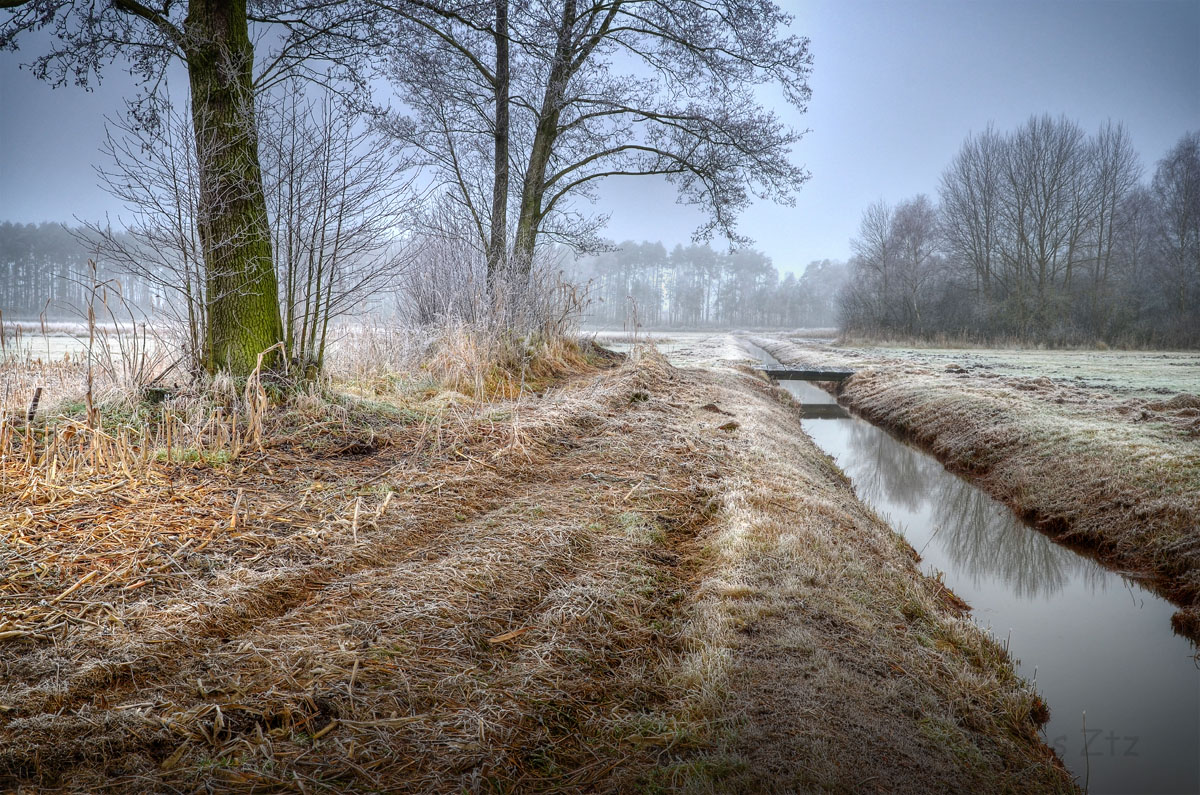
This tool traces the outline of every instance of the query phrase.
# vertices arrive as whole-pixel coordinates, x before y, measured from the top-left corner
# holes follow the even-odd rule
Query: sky
[[[792,153],[794,161],[812,173],[792,208],[759,201],[742,216],[740,229],[784,271],[800,272],[810,260],[847,258],[864,207],[880,199],[895,203],[920,193],[936,196],[939,176],[967,134],[991,125],[1010,131],[1034,114],[1064,115],[1092,132],[1108,119],[1125,123],[1147,171],[1187,131],[1200,129],[1200,0],[798,0],[782,3],[794,17],[793,32],[811,38],[813,97],[804,115],[779,102],[777,110],[786,123],[808,131]],[[120,210],[98,186],[93,169],[107,116],[118,114],[133,82],[117,68],[107,70],[102,84],[89,94],[73,86],[52,90],[18,65],[37,53],[33,41],[17,53],[0,53],[0,219],[23,222],[93,220]],[[672,187],[655,178],[622,178],[604,183],[595,210],[610,216],[606,235],[615,240],[662,240],[668,247],[688,241],[703,219],[693,209],[676,205]],[[776,105],[774,92],[763,91],[764,101]]]

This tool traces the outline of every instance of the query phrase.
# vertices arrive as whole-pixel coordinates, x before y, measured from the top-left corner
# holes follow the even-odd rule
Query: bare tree
[[[867,208],[856,240],[851,281],[841,298],[843,321],[855,332],[917,336],[946,333],[986,338],[1002,335],[1058,344],[1101,340],[1121,343],[1194,344],[1200,335],[1200,193],[1200,133],[1187,134],[1159,163],[1151,187],[1141,184],[1142,167],[1125,127],[1108,121],[1090,138],[1070,120],[1034,117],[1012,133],[969,136],[941,177],[937,241],[926,234],[934,207],[920,198],[891,209],[881,202]]]
[[[901,322],[904,332],[910,335],[920,335],[925,332],[924,321],[925,305],[930,297],[931,288],[941,273],[941,256],[938,250],[938,230],[937,211],[927,196],[922,194],[898,205],[893,212],[889,233],[891,241],[889,247],[893,253],[896,289],[895,303],[902,318]]]
[[[1113,242],[1111,252],[1113,265],[1109,333],[1139,339],[1155,339],[1161,320],[1170,316],[1170,307],[1157,287],[1156,258],[1156,234],[1158,227],[1158,208],[1152,193],[1146,185],[1138,184],[1122,198],[1113,221]]]
[[[433,327],[450,339],[464,331],[473,339],[472,345],[494,363],[522,358],[535,345],[557,339],[577,326],[578,316],[587,299],[586,292],[563,278],[568,252],[561,247],[540,253],[528,277],[518,284],[509,279],[489,278],[487,255],[470,236],[463,236],[464,208],[451,194],[443,193],[430,202],[420,221],[411,250],[411,265],[402,276],[398,307],[402,318],[411,325]]]
[[[986,305],[991,303],[999,256],[1001,196],[1001,169],[1004,146],[1003,139],[989,126],[982,134],[969,136],[942,176],[939,194],[943,243],[948,254],[966,264],[971,271],[974,290]]]
[[[361,310],[373,300],[379,306],[395,288],[396,279],[410,255],[407,243],[420,197],[413,188],[413,174],[406,159],[396,156],[385,139],[367,130],[334,95],[323,90],[315,99],[305,93],[303,85],[292,80],[262,98],[260,112],[264,175],[284,326],[284,351],[311,377],[323,368],[331,321],[352,310]]]
[[[86,232],[104,259],[120,271],[151,285],[157,297],[155,308],[180,343],[184,360],[194,374],[203,369],[207,358],[208,312],[206,269],[197,221],[201,213],[201,199],[192,123],[177,112],[166,87],[153,100],[157,124],[140,124],[137,113],[128,113],[108,122],[101,151],[108,163],[96,169],[102,185],[128,212],[115,230],[110,222],[86,224]]]
[[[485,321],[482,311],[487,304],[487,263],[485,257],[471,239],[461,234],[464,221],[462,207],[450,193],[444,193],[434,198],[421,219],[419,236],[414,249],[414,267],[405,273],[398,303],[401,317],[411,325],[420,326],[445,325],[458,322],[475,325]]]
[[[1090,198],[1083,188],[1087,173],[1086,135],[1076,124],[1065,119],[1044,116],[1032,118],[1008,138],[1002,167],[1003,235],[1000,252],[1009,288],[1009,319],[1018,334],[1044,334],[1066,305],[1061,288],[1069,289],[1074,269],[1084,257],[1083,245],[1088,217],[1085,205]]]
[[[854,254],[850,265],[854,278],[842,301],[842,309],[849,323],[863,330],[878,331],[891,326],[895,317],[895,305],[892,299],[895,280],[895,254],[893,247],[892,227],[893,211],[887,203],[881,200],[872,204],[863,212],[857,237],[851,240],[851,248]]]
[[[1157,238],[1160,255],[1162,280],[1179,325],[1176,332],[1180,337],[1194,341],[1200,336],[1200,312],[1196,309],[1200,300],[1200,132],[1187,133],[1158,163],[1152,182],[1152,190],[1158,205],[1159,221]]]
[[[404,250],[417,197],[403,159],[394,157],[386,141],[357,124],[335,97],[321,90],[316,98],[306,94],[302,85],[288,81],[261,97],[259,142],[279,304],[282,308],[284,353],[311,377],[322,368],[331,320],[390,292],[408,253]],[[148,127],[127,116],[110,125],[104,148],[113,164],[99,171],[104,184],[127,208],[126,233],[94,223],[89,230],[108,260],[121,269],[151,283],[165,299],[159,307],[181,332],[186,357],[196,371],[203,368],[212,297],[207,290],[200,227],[205,202],[190,122],[175,112],[167,93],[158,98],[160,123]]]
[[[720,232],[737,241],[736,217],[755,195],[787,203],[808,174],[788,161],[788,151],[800,136],[755,101],[754,87],[767,81],[780,85],[787,100],[802,111],[809,96],[807,39],[776,34],[790,19],[768,0],[663,3],[650,0],[612,0],[585,5],[573,0],[548,3],[411,0],[375,4],[392,14],[392,79],[416,119],[407,125],[393,118],[392,129],[424,152],[463,209],[492,272],[498,267],[500,246],[512,238],[511,269],[519,278],[528,274],[539,241],[568,241],[581,248],[595,242],[596,221],[575,210],[574,199],[591,197],[598,181],[611,176],[661,175],[677,185],[681,201],[703,207],[711,218],[698,234]]]
[[[1118,217],[1122,204],[1139,183],[1143,172],[1138,157],[1125,126],[1110,121],[1103,125],[1091,145],[1090,189],[1093,193],[1090,206],[1093,216],[1093,233],[1095,239],[1085,321],[1095,334],[1102,335],[1107,331],[1112,311],[1117,303],[1113,293]]]
[[[863,213],[858,236],[850,242],[855,255],[850,264],[854,279],[841,300],[845,320],[858,331],[897,333],[913,336],[923,334],[928,304],[933,296],[935,283],[941,275],[942,259],[939,251],[938,211],[926,195],[919,195],[892,208],[882,200],[871,205]]]

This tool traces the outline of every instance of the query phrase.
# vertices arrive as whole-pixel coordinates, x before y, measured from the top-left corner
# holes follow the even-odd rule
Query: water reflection
[[[1091,591],[1105,586],[1106,572],[1099,565],[1058,545],[1040,533],[1027,531],[1013,514],[970,485],[956,478],[943,478],[938,484],[938,495],[934,503],[935,519],[941,530],[939,539],[943,553],[961,570],[969,572],[977,586],[982,578],[989,575],[1002,579],[1019,598],[1032,599],[1057,594],[1074,580],[1081,582]]]
[[[848,419],[851,415],[843,408],[835,403],[823,404],[803,404],[801,407],[801,417],[804,419]]]
[[[972,616],[982,626],[993,628],[1010,645],[1019,672],[1034,681],[1052,710],[1042,735],[1091,793],[1200,792],[1200,678],[1191,644],[1169,632],[1168,623],[1174,608],[1166,601],[1024,526],[1009,510],[945,470],[937,462],[858,418],[835,420],[804,419],[804,429],[852,479],[859,497],[891,522],[924,557],[924,566],[942,570],[948,586],[972,606]],[[830,397],[808,383],[783,383],[804,405],[829,404]],[[1088,734],[1082,732],[1085,712]]]
[[[843,469],[850,475],[861,498],[872,504],[888,504],[901,507],[911,513],[919,512],[929,501],[930,480],[941,467],[933,460],[863,422],[852,422],[844,425],[844,444],[848,453]],[[839,450],[838,460],[840,465],[843,459]]]
[[[950,568],[970,575],[975,586],[988,579],[999,579],[1020,599],[1044,598],[1058,593],[1072,581],[1082,581],[1089,589],[1103,588],[1107,573],[1092,561],[1058,545],[1042,534],[1028,531],[1013,513],[968,483],[946,471],[935,460],[863,422],[843,423],[847,456],[836,456],[853,481],[860,496],[870,504],[893,506],[928,518],[915,531],[921,544],[927,547],[921,554],[934,557],[945,556],[945,561],[933,561],[941,568]]]

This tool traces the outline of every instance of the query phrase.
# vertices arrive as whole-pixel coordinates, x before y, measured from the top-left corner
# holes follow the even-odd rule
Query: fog
[[[759,200],[741,217],[739,228],[782,274],[801,273],[810,260],[847,258],[863,209],[879,198],[894,202],[919,193],[936,194],[938,176],[968,133],[982,131],[990,122],[1002,129],[1015,127],[1034,114],[1064,115],[1091,132],[1107,119],[1123,122],[1148,170],[1184,132],[1200,127],[1200,7],[1192,0],[1155,2],[847,2],[817,0],[784,4],[795,17],[792,30],[811,39],[813,95],[806,114],[796,113],[763,89],[760,97],[789,124],[808,131],[791,156],[812,175],[790,208]],[[54,90],[17,66],[40,52],[37,40],[25,38],[18,53],[0,53],[0,220],[19,222],[94,220],[121,210],[98,186],[92,168],[103,136],[104,116],[118,114],[135,83],[116,63],[88,91],[72,86]],[[610,218],[602,234],[613,240],[645,240],[687,245],[704,216],[676,203],[673,188],[658,177],[614,178],[603,183],[592,210]]]

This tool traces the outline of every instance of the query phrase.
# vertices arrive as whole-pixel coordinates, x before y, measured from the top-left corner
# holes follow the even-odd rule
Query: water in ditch
[[[1170,631],[1171,604],[1129,579],[1059,545],[1022,523],[1011,511],[965,481],[945,470],[936,460],[865,421],[838,411],[831,396],[807,382],[785,381],[781,384],[811,409],[803,428],[851,479],[858,496],[900,531],[920,554],[926,572],[942,571],[946,585],[971,605],[975,621],[1009,646],[1023,676],[1033,681],[1052,711],[1044,736],[1089,793],[1200,793],[1200,669],[1192,643]],[[755,351],[765,364],[778,364],[764,352]]]

